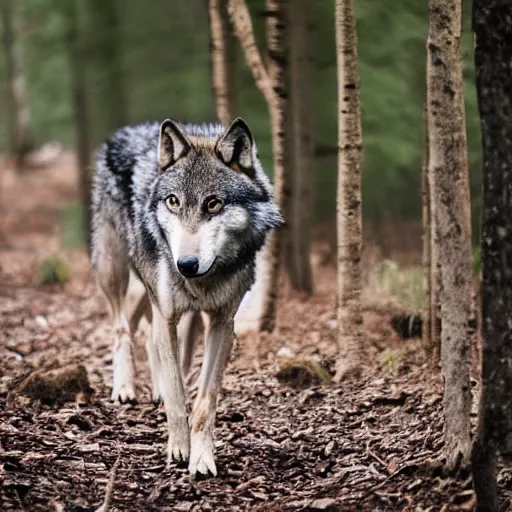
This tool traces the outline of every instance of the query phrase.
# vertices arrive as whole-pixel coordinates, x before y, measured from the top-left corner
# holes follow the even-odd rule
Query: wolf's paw
[[[212,437],[210,433],[202,432],[197,432],[192,434],[191,443],[191,454],[188,468],[190,473],[195,476],[198,473],[204,475],[210,473],[215,477],[217,474],[217,470],[214,458],[214,445]]]
[[[157,389],[154,387],[152,387],[152,402],[155,407],[156,407],[163,403],[163,399],[160,393],[159,389]]]
[[[168,459],[168,464],[172,461],[179,462],[183,462],[189,460],[190,448],[190,436],[186,417],[180,421],[176,421],[175,425],[170,429],[167,449]]]
[[[163,396],[161,392],[161,387],[159,381],[159,375],[155,369],[151,367],[151,395],[153,404],[156,406],[163,403]]]
[[[111,396],[111,401],[119,403],[136,403],[137,399],[135,389],[133,383],[118,383],[114,382],[113,390]]]
[[[113,388],[111,397],[112,401],[121,403],[130,402],[136,402],[136,397],[134,381],[135,381],[135,369],[132,351],[131,339],[126,329],[119,326],[113,354]]]

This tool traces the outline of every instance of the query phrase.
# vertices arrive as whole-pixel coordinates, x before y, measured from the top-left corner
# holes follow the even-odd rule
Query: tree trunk
[[[483,175],[483,199],[481,251],[482,284],[481,288],[483,353],[482,358],[482,381],[478,430],[472,456],[474,482],[477,498],[477,511],[498,511],[498,504],[495,463],[497,448],[504,455],[512,457],[512,332],[510,327],[512,320],[512,275],[510,270],[512,258],[512,177],[510,173],[510,163],[512,159],[512,105],[509,98],[512,85],[510,66],[512,58],[512,3],[501,0],[473,0],[473,30],[475,34],[475,58],[477,93],[482,132],[484,170]]]
[[[236,35],[240,42],[247,62],[252,72],[255,83],[262,93],[267,103],[270,115],[274,164],[274,192],[275,198],[286,220],[288,213],[287,206],[290,193],[289,182],[285,164],[285,137],[287,113],[286,78],[286,8],[287,2],[283,0],[267,0],[267,42],[269,54],[269,67],[267,72],[255,40],[250,13],[244,0],[229,0],[229,13]],[[262,294],[263,302],[260,330],[270,332],[275,328],[276,316],[280,260],[282,241],[285,233],[283,229],[271,232],[265,251],[268,256],[268,261]]]
[[[128,106],[125,76],[122,59],[122,37],[117,0],[88,0],[87,7],[90,20],[87,32],[91,36],[87,37],[91,51],[86,52],[86,40],[82,38],[84,56],[87,56],[91,66],[95,71],[99,86],[98,109],[97,116],[101,121],[101,131],[107,135],[128,123]]]
[[[435,224],[434,211],[432,207],[433,200],[429,174],[429,156],[430,144],[428,128],[428,104],[425,104],[424,113],[424,130],[422,175],[423,239],[424,302],[422,328],[423,344],[429,355],[429,360],[434,371],[438,371],[440,360],[441,334],[440,303],[440,272],[437,245],[435,241]]]
[[[20,42],[16,40],[16,34],[14,28],[12,4],[11,0],[0,0],[1,16],[3,23],[3,40],[6,75],[9,86],[8,106],[9,110],[8,125],[10,152],[15,158],[18,170],[23,167],[25,157],[33,148],[32,131],[30,121],[30,114],[26,88],[26,83],[23,68]]]
[[[88,125],[88,109],[86,91],[85,49],[82,32],[80,25],[80,2],[75,1],[66,3],[67,33],[67,40],[70,64],[72,93],[74,111],[75,135],[79,173],[79,186],[84,218],[84,232],[87,238],[87,242],[89,245],[90,221],[90,200],[91,186],[90,163],[90,143]]]
[[[240,42],[246,62],[252,73],[256,85],[266,100],[270,115],[272,115],[272,106],[274,102],[274,92],[270,78],[256,43],[250,13],[245,0],[229,0],[228,5],[228,10],[230,17],[236,36]]]
[[[471,444],[470,437],[470,414],[471,402],[468,359],[469,350],[474,337],[474,332],[471,325],[472,309],[472,264],[469,188],[461,51],[460,47],[461,25],[461,0],[429,0],[428,69],[428,125],[430,140],[429,162],[436,236],[434,241],[438,253],[441,270],[441,357],[444,380],[444,428],[446,465],[449,470],[454,469],[461,463],[465,465],[469,462]]]
[[[288,208],[290,193],[289,178],[285,164],[286,146],[285,132],[287,124],[287,84],[286,75],[287,69],[286,52],[286,14],[287,0],[267,0],[266,6],[267,14],[267,45],[269,54],[268,75],[273,94],[270,109],[272,140],[272,147],[274,159],[274,192],[276,201],[288,222]],[[275,328],[276,318],[282,241],[286,234],[285,230],[281,229],[271,232],[269,243],[269,257],[268,274],[266,282],[265,301],[261,323],[261,330],[270,332]]]
[[[433,369],[437,372],[439,369],[441,358],[441,335],[442,331],[441,310],[441,290],[442,286],[441,277],[441,267],[439,259],[439,246],[436,213],[436,207],[433,195],[432,178],[429,174],[430,213],[430,269],[431,273],[430,278],[430,335],[431,339],[430,348],[430,353],[431,357],[430,362]]]
[[[352,0],[336,0],[335,5],[336,37],[338,80],[338,172],[337,201],[337,224],[338,250],[337,281],[338,305],[337,309],[339,356],[336,378],[338,380],[355,371],[359,371],[362,357],[361,264],[362,237],[361,198],[361,159],[362,141],[360,95],[356,26]]]
[[[432,318],[431,295],[431,277],[432,273],[431,262],[431,220],[430,197],[428,170],[429,138],[428,133],[428,117],[427,106],[425,103],[423,121],[423,128],[424,132],[423,147],[422,184],[422,221],[423,255],[423,277],[424,299],[422,326],[422,333],[423,345],[432,357],[432,347],[431,326]]]
[[[236,55],[233,38],[231,34],[228,12],[227,8],[228,4],[228,0],[209,0],[209,8],[211,43],[212,73],[212,83],[216,107],[217,117],[221,123],[227,126],[233,121],[236,116],[237,107],[236,78]]]
[[[314,199],[315,150],[313,108],[310,99],[314,97],[313,88],[313,44],[311,14],[311,5],[309,0],[296,0],[290,10],[289,29],[288,27],[289,42],[288,47],[290,76],[289,117],[289,131],[290,135],[288,163],[291,169],[292,187],[290,210],[291,222],[287,244],[290,281],[294,289],[309,294],[313,293],[313,283],[310,257],[311,249],[311,225],[313,221]]]

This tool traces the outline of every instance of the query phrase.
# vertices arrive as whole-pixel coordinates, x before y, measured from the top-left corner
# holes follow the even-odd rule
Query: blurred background
[[[2,0],[4,57],[0,61],[0,149],[4,155],[9,147],[8,121],[11,111],[8,46],[20,65],[18,72],[24,77],[30,134],[34,149],[48,142],[60,142],[65,150],[74,150],[76,140],[73,84],[79,83],[85,96],[87,117],[80,121],[88,126],[89,147],[93,149],[120,124],[172,117],[183,121],[200,122],[216,120],[211,83],[210,43],[207,1],[121,0]],[[421,174],[428,4],[425,0],[356,0],[362,97],[363,133],[363,209],[366,233],[380,248],[384,257],[397,250],[421,254]],[[336,65],[333,0],[310,0],[315,7],[312,22],[315,58],[314,74],[316,115],[316,238],[335,237],[336,150],[337,128]],[[474,86],[470,2],[465,2],[463,17],[464,72],[474,240],[478,238],[481,182],[479,124]],[[267,106],[256,86],[237,43],[237,64],[238,112],[253,129],[266,170],[272,171],[270,128]],[[248,0],[260,48],[264,48],[265,19],[263,0]],[[61,223],[72,223],[79,214],[79,202],[72,199],[62,206]],[[73,64],[73,38],[78,33],[82,40],[82,51],[78,56],[79,65]],[[80,242],[80,230],[71,228],[66,236]],[[108,80],[108,74],[115,75],[115,80]]]

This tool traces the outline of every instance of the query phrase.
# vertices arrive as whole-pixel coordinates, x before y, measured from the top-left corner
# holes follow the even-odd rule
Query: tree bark
[[[472,456],[474,481],[477,499],[477,511],[499,511],[495,463],[497,449],[508,457],[512,456],[512,334],[510,326],[512,321],[512,275],[511,271],[512,253],[512,177],[510,167],[512,160],[512,105],[510,99],[512,80],[510,65],[512,58],[512,3],[501,0],[473,0],[473,29],[475,36],[475,59],[477,92],[482,132],[483,156],[483,199],[481,251],[482,284],[481,288],[483,353],[482,358],[482,381],[478,430]]]
[[[289,221],[289,212],[288,207],[291,190],[285,161],[286,153],[286,140],[285,135],[287,123],[287,81],[286,77],[287,69],[286,28],[287,0],[266,0],[267,18],[267,46],[269,55],[268,74],[272,90],[272,101],[270,109],[272,140],[272,147],[274,158],[274,174],[273,178],[275,199],[285,217],[285,221]],[[268,274],[266,282],[265,302],[261,322],[261,330],[268,332],[274,331],[276,322],[279,279],[282,242],[287,233],[283,228],[272,232],[270,236]]]
[[[102,129],[107,135],[128,123],[128,103],[125,76],[122,59],[122,38],[117,0],[90,0],[87,4],[90,21],[88,29],[91,52],[85,52],[84,46],[84,57],[88,57],[91,67],[95,68],[98,78],[99,87],[98,110],[97,114],[102,123]],[[82,45],[86,44],[84,39]]]
[[[362,140],[360,96],[356,26],[352,0],[336,0],[335,7],[338,89],[338,174],[337,197],[337,235],[338,239],[337,274],[337,302],[339,358],[335,379],[339,380],[349,374],[360,369],[362,355],[361,266],[362,235],[361,200],[361,162]]]
[[[13,19],[13,6],[11,0],[1,0],[0,5],[3,24],[3,41],[6,75],[9,86],[8,106],[9,110],[8,123],[8,129],[10,149],[10,153],[14,156],[18,170],[23,168],[25,156],[33,149],[33,142],[30,115],[25,77],[23,67],[20,42],[16,38]]]
[[[438,251],[438,244],[436,240],[434,199],[430,185],[429,164],[430,139],[428,129],[428,102],[424,109],[424,130],[423,153],[422,182],[423,230],[423,258],[424,280],[425,302],[423,310],[422,334],[423,338],[423,344],[428,353],[431,366],[435,372],[439,370],[441,341],[440,294],[441,285],[440,278],[440,269]]]
[[[227,126],[233,121],[236,116],[236,99],[237,95],[236,88],[236,55],[233,38],[231,34],[227,6],[228,8],[228,0],[209,0],[209,9],[211,40],[212,76],[212,86],[214,94],[217,116],[220,122]]]
[[[80,2],[74,1],[66,4],[67,38],[71,75],[71,82],[74,111],[75,135],[79,173],[79,187],[84,219],[84,232],[87,238],[87,242],[89,245],[90,221],[90,203],[91,185],[90,162],[90,138],[88,126],[88,108],[86,90],[85,50],[83,36],[80,24]]]
[[[469,463],[471,445],[470,434],[470,413],[471,403],[468,356],[474,333],[471,323],[472,313],[472,264],[469,186],[461,51],[460,47],[461,25],[461,0],[429,0],[428,66],[427,70],[428,122],[430,141],[429,162],[436,235],[434,241],[438,253],[441,270],[441,358],[444,381],[444,428],[446,465],[449,470]]]
[[[441,360],[441,337],[442,333],[441,304],[440,305],[442,284],[441,279],[441,267],[439,257],[439,246],[435,202],[433,196],[432,177],[429,175],[430,211],[430,268],[431,272],[430,279],[430,328],[431,346],[430,354],[431,356],[430,363],[435,372],[439,371]]]
[[[285,137],[287,118],[286,42],[287,4],[286,0],[267,0],[266,6],[267,18],[267,46],[269,54],[268,70],[265,66],[255,41],[250,13],[244,0],[229,0],[229,12],[236,36],[240,41],[246,60],[252,72],[256,84],[266,99],[270,115],[274,164],[274,196],[286,220],[288,220],[288,205],[290,193],[289,178],[285,164]],[[272,232],[269,237],[268,246],[268,262],[263,295],[263,311],[260,323],[260,330],[270,332],[274,330],[276,323],[280,262],[282,243],[285,231],[281,229]]]
[[[423,345],[432,359],[432,318],[431,291],[431,278],[432,274],[431,259],[431,231],[432,225],[431,220],[430,193],[428,171],[429,140],[428,131],[428,112],[427,105],[425,103],[423,119],[423,132],[424,130],[423,149],[422,182],[422,211],[423,265],[423,277],[424,299],[422,326],[422,333]]]
[[[288,165],[291,167],[292,187],[290,210],[290,227],[287,245],[290,281],[294,289],[309,294],[313,293],[313,283],[310,257],[311,249],[311,225],[313,221],[314,199],[315,150],[313,108],[310,99],[314,97],[313,88],[313,44],[311,14],[311,3],[307,0],[296,0],[290,10],[289,29],[288,27],[289,42],[288,46],[290,75],[289,80],[290,87],[289,108],[289,130],[290,136]]]

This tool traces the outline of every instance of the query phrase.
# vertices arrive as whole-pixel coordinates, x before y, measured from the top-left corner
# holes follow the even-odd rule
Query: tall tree
[[[440,270],[438,252],[438,245],[435,241],[436,234],[432,192],[430,185],[429,168],[429,160],[430,140],[428,128],[428,105],[426,102],[424,110],[424,131],[422,177],[422,201],[423,241],[423,261],[425,302],[423,310],[422,334],[424,347],[428,352],[431,365],[435,370],[439,369],[441,340],[440,295],[441,284],[440,279]]]
[[[422,221],[423,267],[423,285],[425,298],[424,302],[422,320],[422,331],[423,345],[431,353],[432,332],[431,281],[432,270],[431,265],[431,219],[430,196],[428,173],[429,138],[428,133],[428,116],[427,105],[425,103],[423,119],[423,151],[422,174],[422,187],[421,191],[422,197]]]
[[[361,270],[362,235],[361,194],[361,162],[362,140],[359,73],[356,25],[352,0],[335,0],[335,12],[338,85],[338,174],[337,197],[337,235],[338,241],[337,270],[337,304],[339,357],[335,379],[339,380],[354,371],[359,371],[362,353],[362,321],[361,298],[362,279]]]
[[[118,2],[114,0],[88,0],[87,5],[87,11],[89,24],[87,28],[88,38],[82,43],[87,45],[88,66],[95,71],[99,88],[97,116],[101,123],[101,132],[108,134],[122,126],[126,125],[128,121],[128,107],[127,92],[124,69],[122,59],[122,45],[123,41],[121,27]]]
[[[209,11],[211,42],[212,74],[212,83],[215,101],[217,116],[221,123],[227,126],[231,123],[236,116],[237,93],[236,88],[236,55],[227,8],[228,6],[228,0],[209,0]]]
[[[476,511],[499,511],[495,464],[497,450],[508,457],[512,456],[512,333],[510,326],[512,319],[512,275],[510,271],[512,256],[512,176],[511,172],[512,152],[512,105],[510,99],[512,84],[510,65],[512,58],[512,3],[501,0],[473,0],[473,29],[475,36],[475,58],[477,94],[481,121],[483,152],[483,206],[481,248],[482,283],[481,290],[483,351],[482,362],[482,380],[478,429],[472,455],[473,477],[477,499]]]
[[[308,0],[295,0],[293,7],[289,9],[288,37],[289,73],[289,131],[290,135],[288,164],[292,169],[290,178],[292,191],[290,201],[290,216],[291,220],[287,248],[291,283],[294,289],[311,294],[313,290],[313,284],[311,264],[311,226],[313,219],[314,204],[315,147],[313,106],[311,100],[314,96],[313,85],[313,42],[312,3]]]
[[[18,169],[23,167],[25,157],[33,147],[33,142],[27,91],[22,59],[22,51],[20,42],[16,36],[16,32],[14,28],[14,21],[12,0],[0,0],[0,14],[3,24],[3,41],[6,75],[9,85],[8,106],[9,110],[8,123],[8,130],[11,153],[15,158]]]
[[[436,233],[434,243],[438,252],[441,275],[441,358],[444,381],[444,427],[446,464],[448,469],[453,469],[461,462],[467,465],[470,455],[470,409],[471,403],[468,356],[474,333],[472,326],[472,263],[469,185],[461,50],[460,46],[461,28],[461,0],[429,0],[429,21],[427,74],[428,126],[430,141],[429,164],[429,175]]]
[[[69,55],[72,93],[74,112],[75,134],[79,175],[79,188],[83,211],[85,236],[89,238],[91,181],[90,166],[90,137],[88,125],[88,108],[86,90],[87,79],[85,65],[86,54],[83,31],[81,24],[82,3],[78,1],[64,3],[67,28],[67,44]]]
[[[270,115],[274,164],[274,195],[285,217],[288,221],[288,199],[290,195],[290,185],[285,164],[286,103],[286,81],[286,0],[267,0],[266,6],[267,24],[267,47],[269,55],[268,70],[265,66],[255,40],[250,13],[244,0],[229,0],[229,11],[235,33],[241,44],[247,62],[252,72],[256,84],[262,93],[267,103]],[[283,230],[277,230],[270,234],[268,272],[265,280],[264,303],[260,327],[264,331],[272,331],[275,326],[280,259],[283,234]]]

